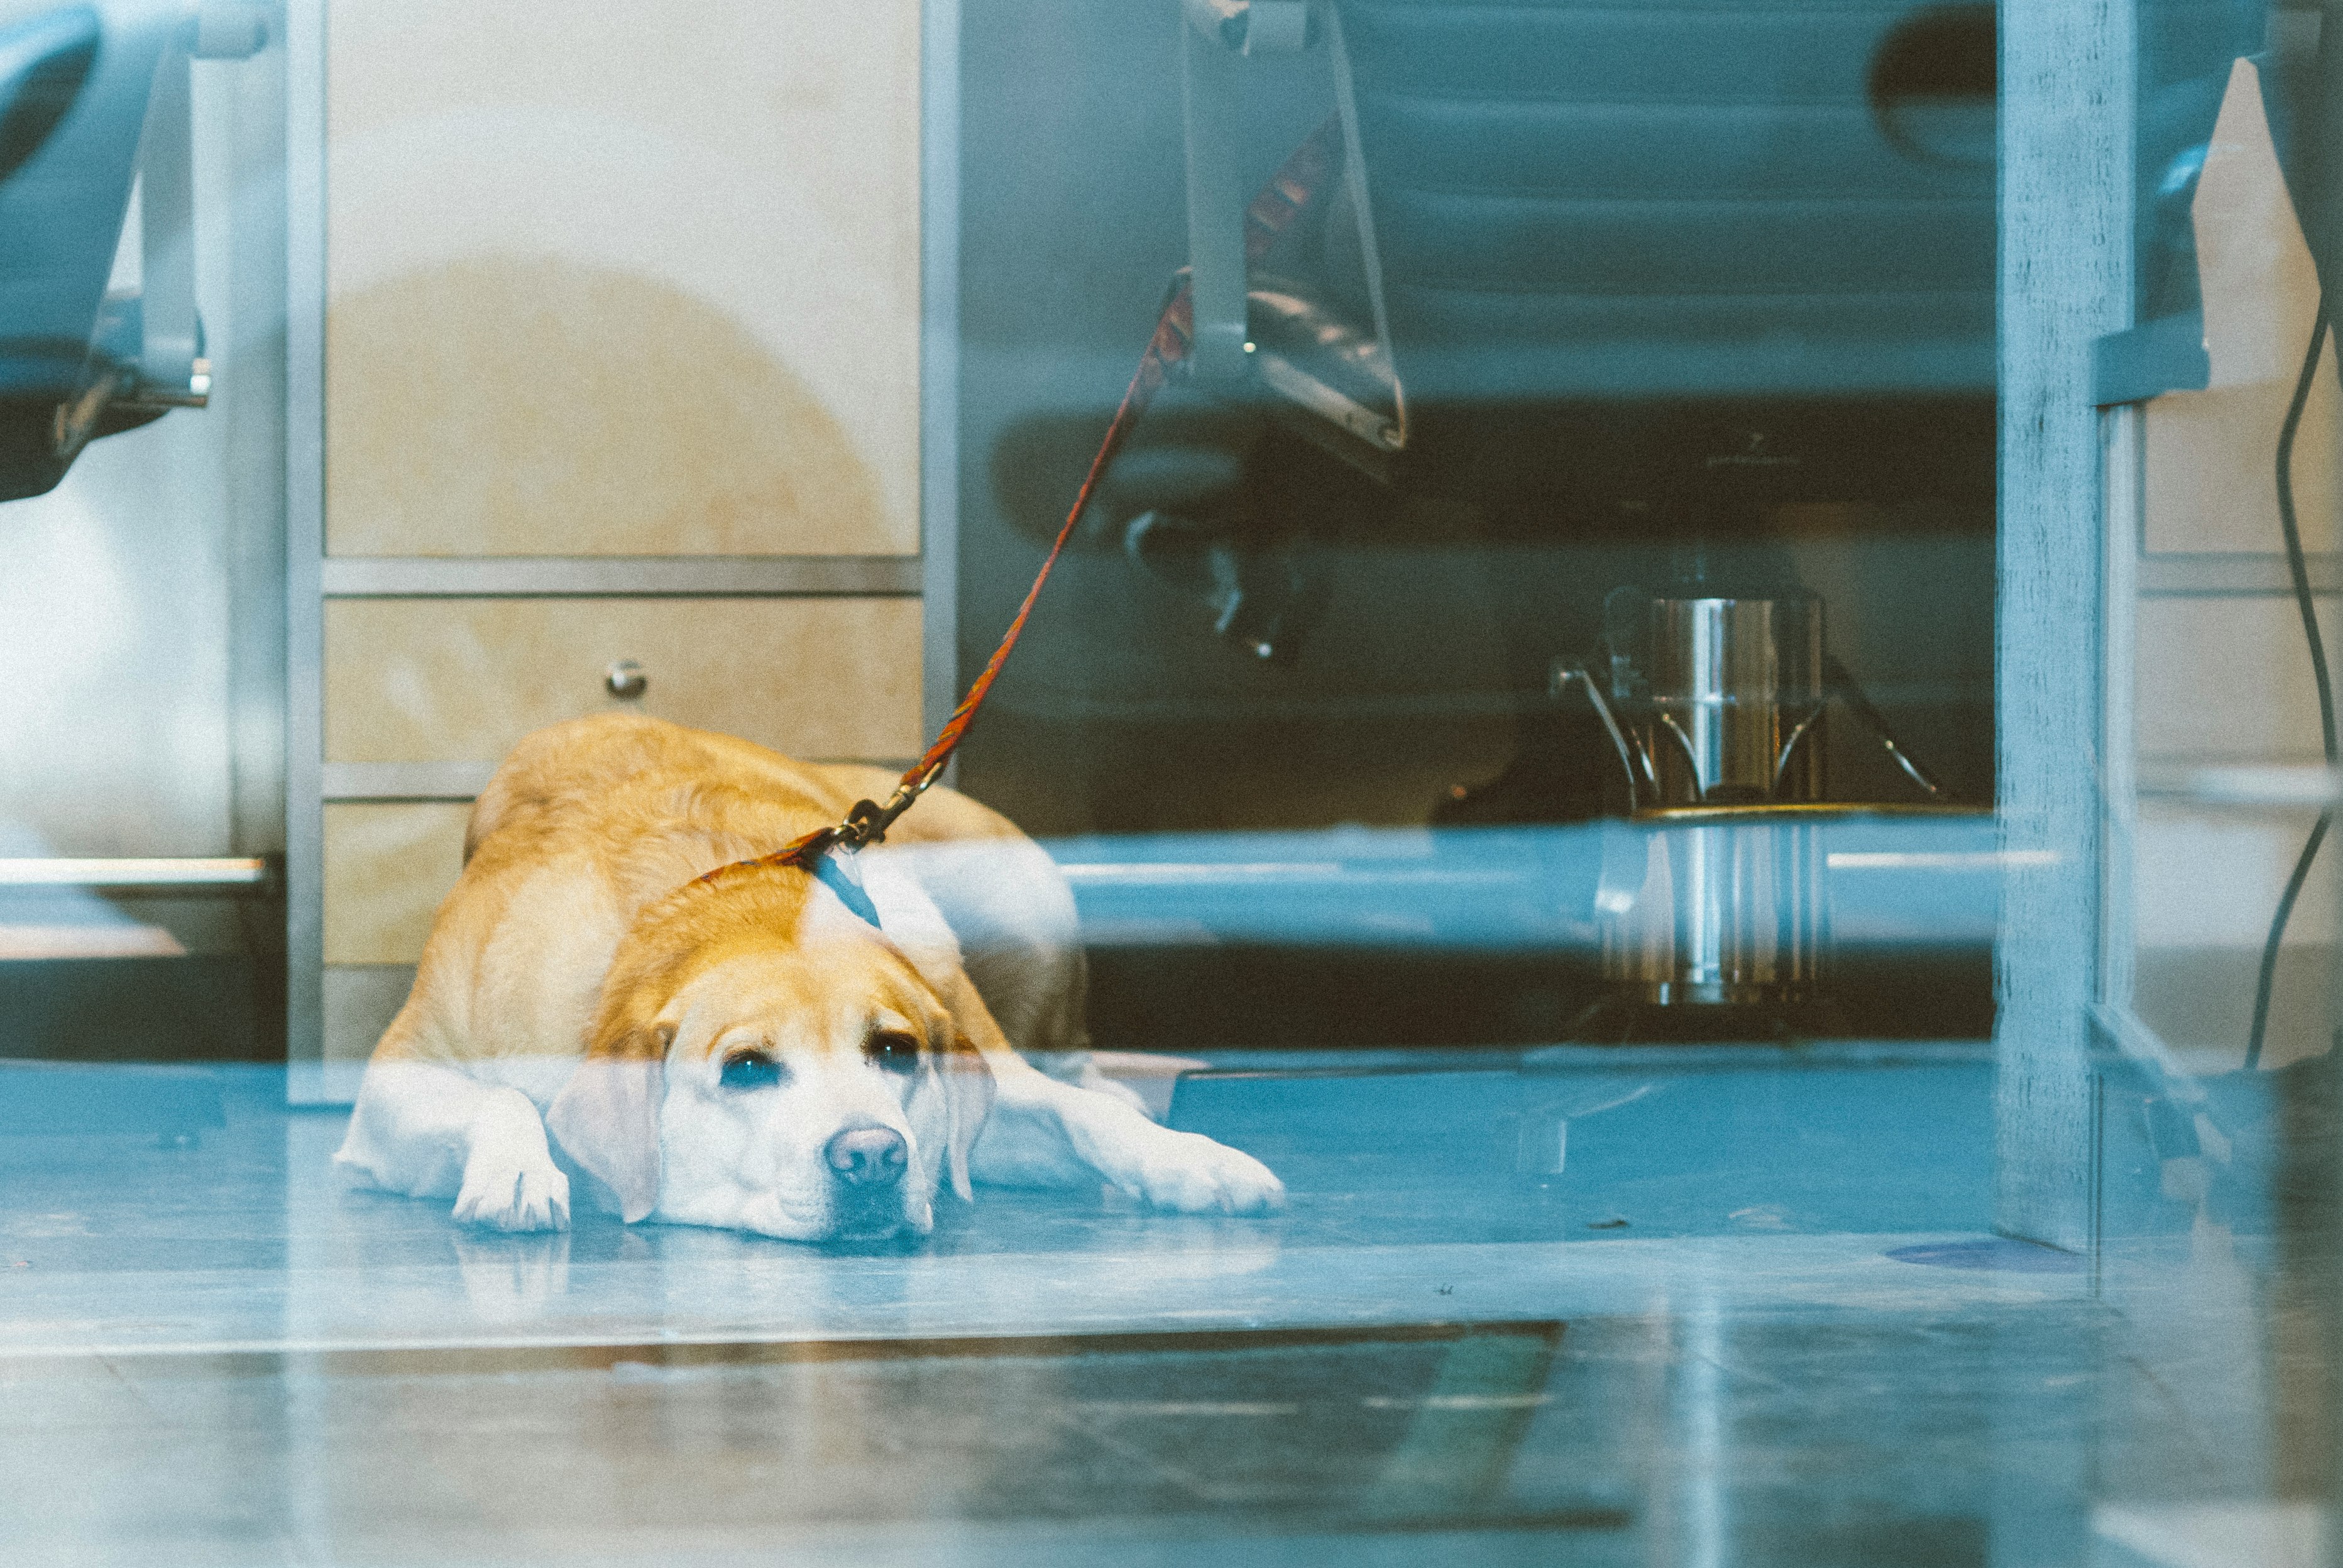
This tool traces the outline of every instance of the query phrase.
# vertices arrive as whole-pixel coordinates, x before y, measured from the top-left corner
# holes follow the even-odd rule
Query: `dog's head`
[[[548,1110],[547,1121],[570,1160],[598,1183],[620,1216],[729,1227],[793,1240],[870,1239],[929,1232],[940,1184],[968,1196],[967,1157],[991,1102],[991,1076],[924,976],[889,940],[854,920],[805,920],[753,895],[726,899],[719,920],[703,908],[639,924],[613,960],[588,1057]]]

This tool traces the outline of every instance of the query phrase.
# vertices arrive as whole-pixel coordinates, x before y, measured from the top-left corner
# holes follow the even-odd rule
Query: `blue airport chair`
[[[245,57],[266,42],[266,23],[259,6],[196,5],[186,0],[110,0],[71,6],[0,3],[0,501],[40,494],[55,487],[87,442],[206,401],[210,378],[194,289],[188,60]],[[138,286],[110,289],[136,191],[138,209]]]

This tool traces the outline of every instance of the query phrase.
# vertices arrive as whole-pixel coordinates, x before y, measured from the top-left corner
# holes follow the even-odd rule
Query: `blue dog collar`
[[[810,869],[816,879],[833,892],[850,911],[877,930],[881,928],[879,913],[865,890],[853,851],[835,846],[814,858]]]

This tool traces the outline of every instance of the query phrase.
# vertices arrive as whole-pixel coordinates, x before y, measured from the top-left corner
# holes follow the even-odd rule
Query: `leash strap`
[[[835,864],[841,857],[881,840],[891,825],[935,782],[967,734],[1021,637],[1046,584],[1101,480],[1149,404],[1192,347],[1193,315],[1190,281],[1182,268],[1062,525],[1001,643],[925,753],[901,778],[886,803],[858,800],[840,823],[803,835],[772,854],[724,865],[694,879],[705,884],[738,869],[793,866],[810,870],[859,916],[876,927],[877,915],[851,867]],[[1335,165],[1345,130],[1340,114],[1329,117],[1293,152],[1246,207],[1246,263],[1257,265],[1312,203]]]

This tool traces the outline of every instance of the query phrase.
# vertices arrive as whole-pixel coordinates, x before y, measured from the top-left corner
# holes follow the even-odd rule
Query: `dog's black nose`
[[[853,1186],[876,1186],[894,1183],[902,1177],[909,1159],[905,1140],[894,1131],[882,1128],[854,1128],[839,1132],[825,1145],[826,1161],[839,1181]]]

